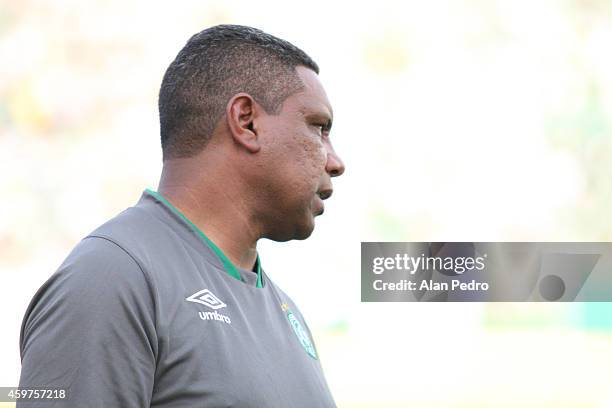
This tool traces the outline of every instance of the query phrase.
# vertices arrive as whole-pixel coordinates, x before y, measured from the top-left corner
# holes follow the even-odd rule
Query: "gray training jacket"
[[[20,344],[22,363],[20,387],[66,389],[67,398],[35,402],[20,400],[16,407],[211,407],[296,408],[335,407],[308,327],[297,307],[265,274],[257,259],[257,272],[236,268],[200,230],[158,193],[146,189],[136,205],[127,209],[92,232],[76,246],[59,268],[39,290],[28,307],[22,324]]]

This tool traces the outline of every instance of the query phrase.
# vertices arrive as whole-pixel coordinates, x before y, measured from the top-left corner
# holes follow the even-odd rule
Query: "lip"
[[[322,199],[321,199],[317,194],[315,202],[316,200],[315,209],[316,215],[320,215],[324,213],[324,204]]]
[[[317,190],[317,194],[321,200],[325,200],[332,196],[333,190],[330,186],[329,188],[324,188],[318,191]]]
[[[317,190],[315,194],[316,198],[316,202],[315,207],[316,215],[321,215],[324,211],[324,205],[323,201],[331,197],[333,192],[333,188],[330,183],[325,183],[322,187]]]

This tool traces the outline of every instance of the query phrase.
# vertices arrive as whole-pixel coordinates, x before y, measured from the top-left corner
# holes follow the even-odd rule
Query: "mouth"
[[[316,215],[318,216],[323,214],[324,212],[324,205],[323,201],[327,199],[332,195],[333,191],[330,187],[329,189],[323,189],[319,190],[316,194],[318,198],[317,202]]]
[[[319,196],[316,201],[315,208],[315,215],[318,216],[323,214],[324,212],[324,204],[322,200]]]

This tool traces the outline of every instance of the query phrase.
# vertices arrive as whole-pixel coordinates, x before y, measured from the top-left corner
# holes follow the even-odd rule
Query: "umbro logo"
[[[198,314],[201,320],[211,320],[223,322],[231,325],[231,319],[227,316],[217,312],[217,310],[228,306],[208,289],[204,289],[186,298],[187,301],[202,304],[214,310],[214,312],[206,311],[207,312],[200,311]]]
[[[187,301],[198,303],[205,305],[214,310],[220,309],[227,306],[224,302],[223,302],[208,289],[204,289],[186,298]]]

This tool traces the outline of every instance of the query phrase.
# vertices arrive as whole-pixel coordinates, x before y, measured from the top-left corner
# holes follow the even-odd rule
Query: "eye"
[[[320,133],[319,131],[320,134],[329,133],[331,127],[328,123],[326,124],[315,124],[314,126],[319,129]]]

